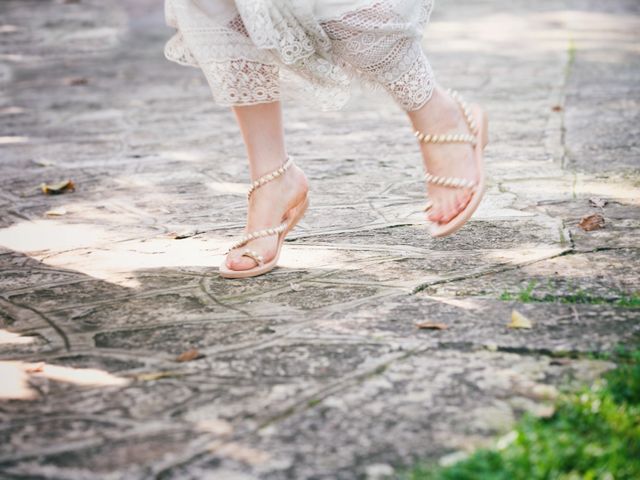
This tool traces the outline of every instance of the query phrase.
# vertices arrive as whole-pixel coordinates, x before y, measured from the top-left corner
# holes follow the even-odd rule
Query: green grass
[[[612,292],[612,296],[609,298],[593,295],[586,291],[581,289],[574,289],[572,293],[563,295],[556,295],[548,293],[538,293],[534,292],[538,282],[532,281],[526,287],[515,293],[504,291],[499,298],[504,301],[509,301],[516,300],[525,303],[532,303],[536,302],[543,303],[586,304],[606,304],[619,307],[630,308],[640,308],[640,292],[631,293],[617,292]],[[551,289],[552,285],[548,284],[547,288]]]
[[[468,458],[450,466],[442,468],[425,465],[417,466],[403,477],[407,480],[621,480],[640,479],[640,350],[619,352],[615,359],[619,365],[590,387],[561,396],[557,403],[554,415],[546,420],[525,415],[517,424],[511,442],[501,448],[485,449],[477,451]]]

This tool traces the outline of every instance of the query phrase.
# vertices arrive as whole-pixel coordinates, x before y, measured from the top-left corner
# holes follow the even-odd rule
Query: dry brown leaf
[[[175,361],[178,362],[187,362],[195,360],[204,357],[197,349],[192,349],[184,352],[177,357],[176,357]]]
[[[43,193],[48,194],[58,194],[63,193],[69,191],[75,191],[75,184],[71,179],[59,182],[53,184],[41,183],[40,187]]]
[[[555,112],[559,112],[563,111],[563,107],[560,105],[555,105],[552,107],[552,111]]]
[[[441,323],[425,322],[424,322],[416,324],[417,328],[421,329],[434,330],[445,330],[449,328],[447,324]]]
[[[511,315],[511,322],[507,326],[508,328],[521,329],[529,329],[533,328],[533,324],[531,320],[530,320],[525,316],[516,310],[514,308]]]
[[[599,214],[593,214],[585,216],[581,219],[578,225],[585,231],[590,231],[600,229],[605,226],[605,220],[603,215]]]
[[[63,84],[70,86],[77,86],[86,85],[89,83],[87,78],[85,77],[68,77],[63,80]]]
[[[26,373],[39,373],[43,371],[45,364],[44,362],[37,362],[39,363],[30,364],[26,365],[25,370]]]
[[[184,239],[192,237],[204,232],[197,230],[199,229],[192,229],[190,230],[186,230],[178,232],[172,232],[169,234],[170,238],[175,239]]]
[[[152,372],[139,374],[135,376],[135,379],[139,381],[152,381],[164,378],[180,376],[183,373],[174,371],[161,371],[159,372]]]
[[[592,196],[589,200],[589,204],[593,207],[604,208],[605,205],[609,202],[603,198],[593,197]]]
[[[67,210],[61,207],[60,208],[56,208],[49,210],[45,213],[45,215],[50,216],[62,216],[67,214]]]

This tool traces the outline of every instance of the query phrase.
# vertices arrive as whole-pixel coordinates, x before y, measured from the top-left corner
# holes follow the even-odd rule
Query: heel
[[[295,207],[291,211],[291,216],[288,222],[287,230],[285,230],[284,235],[288,233],[294,228],[304,215],[309,205],[309,195],[307,194],[304,199]]]

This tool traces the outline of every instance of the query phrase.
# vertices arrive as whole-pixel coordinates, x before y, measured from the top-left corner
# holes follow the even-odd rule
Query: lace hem
[[[166,0],[166,22],[179,30],[165,45],[165,57],[182,65],[200,67],[206,76],[216,102],[222,105],[248,105],[280,100],[282,90],[288,98],[307,101],[325,109],[340,109],[349,98],[351,80],[357,76],[367,84],[387,90],[404,110],[415,110],[428,101],[433,89],[433,73],[420,45],[421,34],[429,19],[433,4],[433,0],[382,0],[332,18],[316,19],[306,2],[235,0],[224,14],[216,14],[215,19],[199,8],[193,0]],[[215,2],[220,0],[199,0]]]

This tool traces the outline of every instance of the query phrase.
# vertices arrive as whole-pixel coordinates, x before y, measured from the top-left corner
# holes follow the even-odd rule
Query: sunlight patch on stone
[[[517,248],[508,249],[490,250],[485,253],[485,257],[495,262],[511,264],[517,265],[525,263],[532,262],[552,257],[565,251],[567,249],[560,246],[523,245]]]
[[[0,329],[0,345],[21,344],[21,345],[30,344],[34,342],[34,337],[30,336],[25,336],[15,333],[9,331],[4,329]]]
[[[74,270],[98,279],[130,288],[138,288],[140,284],[136,278],[136,271],[163,268],[211,268],[211,273],[215,274],[223,258],[223,252],[230,241],[207,238],[191,238],[179,240],[164,238],[152,238],[152,239],[123,242],[95,248],[64,252],[44,258],[43,262],[48,265]]]
[[[220,182],[212,182],[205,184],[209,189],[217,193],[239,195],[246,196],[248,185],[244,183]]]
[[[110,239],[104,230],[97,225],[77,224],[67,224],[52,220],[43,219],[29,222],[18,223],[0,230],[0,246],[22,253],[46,251],[58,251],[86,247],[98,244]]]
[[[0,136],[0,145],[4,145],[15,144],[25,143],[29,142],[29,137],[23,136]]]
[[[168,151],[164,150],[161,154],[163,158],[180,161],[187,162],[197,162],[201,161],[204,155],[202,151],[198,151],[176,150]]]
[[[78,224],[72,225],[53,220],[39,220],[31,222],[25,222],[0,230],[0,246],[25,254],[50,266],[76,271],[104,281],[132,288],[140,287],[135,275],[136,270],[173,267],[206,267],[217,268],[221,261],[226,248],[232,242],[227,238],[222,239],[201,237],[176,240],[166,236],[123,241],[122,235],[127,233],[126,228],[118,232],[109,231],[100,225]]]
[[[354,262],[359,259],[354,257],[354,252],[341,250],[318,246],[289,245],[285,244],[282,251],[278,265],[283,268],[300,269],[327,269],[356,270],[361,267]]]
[[[70,383],[81,386],[123,386],[129,383],[130,380],[116,376],[106,371],[92,368],[77,368],[48,364],[44,363],[41,367],[38,363],[34,368],[38,368],[32,374],[35,376],[45,377],[51,380]]]
[[[0,399],[8,399],[27,400],[34,399],[37,395],[36,391],[28,385],[30,378],[41,378],[88,387],[114,387],[127,385],[130,380],[113,375],[103,370],[87,368],[78,368],[55,365],[44,363],[28,363],[16,361],[0,361]]]

